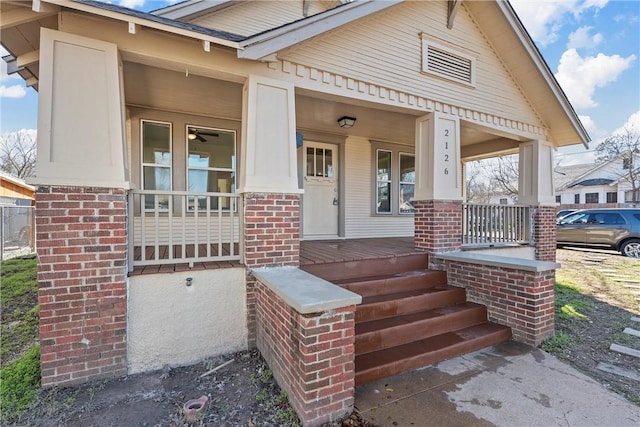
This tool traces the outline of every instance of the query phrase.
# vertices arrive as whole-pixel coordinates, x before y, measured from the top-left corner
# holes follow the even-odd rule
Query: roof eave
[[[189,0],[148,12],[154,15],[170,19],[178,20],[210,10],[215,10],[232,2],[232,0]]]
[[[202,32],[182,28],[140,17],[117,11],[105,9],[95,5],[73,1],[63,0],[42,0],[42,1],[70,9],[93,14],[117,20],[163,31],[199,40],[237,49],[242,49],[237,41],[228,40],[220,37],[216,37]]]
[[[508,0],[498,0],[497,3],[512,27],[514,28],[519,39],[547,83],[552,92],[576,131],[584,147],[588,149],[588,143],[591,139],[561,87],[527,31],[518,17]]]
[[[239,43],[243,49],[238,51],[238,57],[244,59],[259,60],[270,56],[277,52],[363,17],[395,5],[404,0],[363,0],[349,3],[299,21],[297,21],[250,37]]]

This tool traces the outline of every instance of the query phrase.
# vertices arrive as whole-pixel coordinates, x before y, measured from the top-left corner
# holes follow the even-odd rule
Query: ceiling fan
[[[214,132],[209,132],[201,130],[194,128],[188,128],[188,139],[191,140],[196,140],[200,142],[205,142],[208,140],[203,136],[219,137],[219,134]]]

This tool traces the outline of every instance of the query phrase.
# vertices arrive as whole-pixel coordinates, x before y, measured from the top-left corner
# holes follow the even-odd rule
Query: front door
[[[338,190],[339,186],[338,175],[338,150],[336,145],[323,143],[305,142],[303,149],[304,157],[304,185],[303,208],[303,235],[306,240],[319,239],[329,239],[338,237],[338,213],[339,195]]]

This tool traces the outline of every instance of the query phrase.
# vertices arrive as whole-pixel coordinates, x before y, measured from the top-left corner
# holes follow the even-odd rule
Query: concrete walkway
[[[547,353],[515,342],[508,342],[425,368],[357,387],[355,405],[365,419],[380,426],[546,426],[640,426],[640,408]]]

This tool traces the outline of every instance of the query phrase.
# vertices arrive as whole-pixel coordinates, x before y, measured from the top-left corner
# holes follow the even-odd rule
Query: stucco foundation
[[[226,268],[217,270],[208,270],[129,277],[129,291],[127,331],[128,336],[127,351],[127,364],[129,374],[159,369],[168,364],[174,366],[187,365],[212,356],[247,349],[247,327],[245,268]],[[191,285],[187,286],[187,278],[191,278]]]

